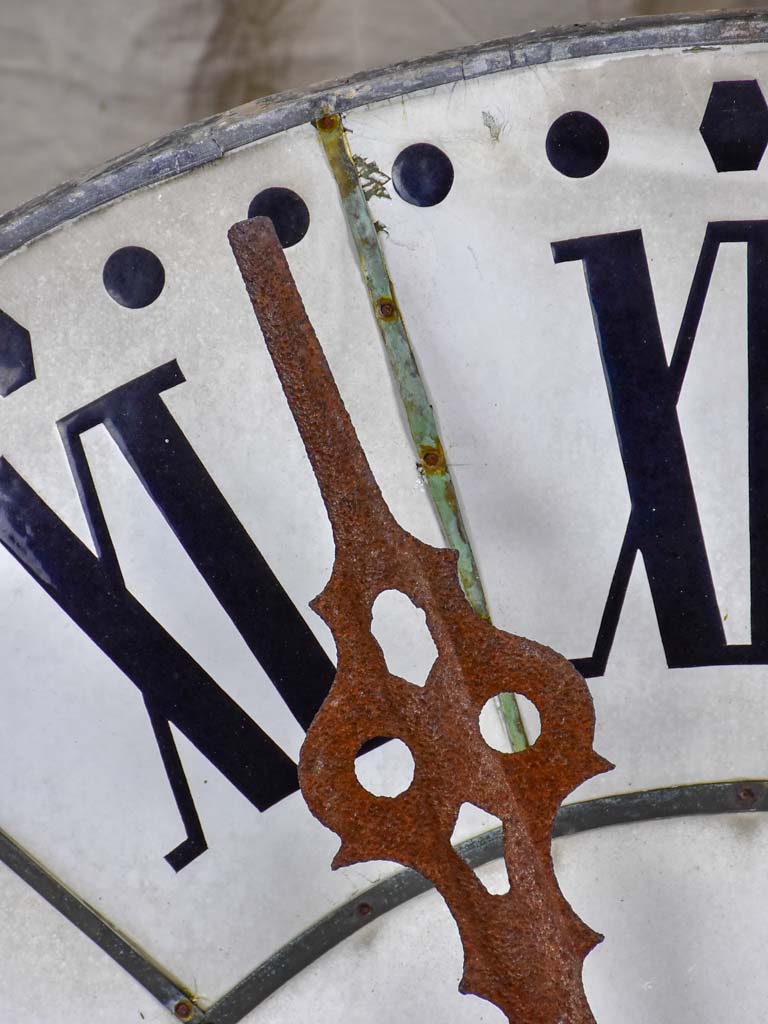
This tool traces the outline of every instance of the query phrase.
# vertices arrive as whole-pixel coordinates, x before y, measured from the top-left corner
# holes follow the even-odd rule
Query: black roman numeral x
[[[666,657],[670,667],[764,662],[768,657],[768,221],[717,222],[708,225],[671,361],[667,364],[641,231],[631,231],[561,241],[552,245],[555,262],[582,261],[631,503],[630,514],[592,655],[573,662],[586,677],[604,674],[637,551],[643,556]],[[748,435],[752,645],[727,645],[715,594],[676,408],[721,243],[747,242],[749,412]]]
[[[170,362],[121,387],[61,421],[59,427],[98,555],[94,555],[39,497],[6,459],[0,459],[0,542],[55,601],[142,692],[187,835],[186,840],[166,857],[177,871],[206,849],[204,835],[170,730],[172,722],[257,809],[264,810],[298,789],[296,765],[145,609],[126,588],[81,441],[82,432],[103,423],[213,593],[302,726],[307,729],[329,689],[336,670],[205,469],[160,396],[162,392],[185,381],[177,363]]]

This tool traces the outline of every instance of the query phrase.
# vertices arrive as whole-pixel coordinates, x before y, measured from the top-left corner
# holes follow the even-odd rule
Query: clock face
[[[555,648],[586,676],[596,710],[595,749],[617,766],[570,793],[556,823],[553,856],[560,887],[581,918],[607,938],[586,960],[584,983],[597,1022],[760,1020],[762,1011],[766,830],[759,812],[765,802],[768,638],[768,356],[768,193],[762,156],[768,142],[768,22],[716,17],[490,45],[298,97],[262,101],[165,141],[4,219],[0,231],[0,614],[3,622],[2,887],[6,924],[0,939],[9,1020],[59,1019],[240,1021],[503,1021],[495,1005],[456,992],[462,964],[458,933],[441,900],[418,875],[383,861],[330,870],[338,839],[312,817],[297,787],[298,750],[335,676],[335,640],[308,603],[325,588],[335,556],[321,494],[226,240],[229,226],[250,216],[271,217],[305,306],[387,505],[402,528],[437,548],[459,536],[466,593],[501,628]],[[392,590],[376,600],[372,628],[392,673],[423,684],[436,655],[422,612]],[[509,889],[494,815],[464,802],[452,837],[491,892]],[[378,796],[407,788],[414,769],[407,747],[388,741],[359,755],[358,780]],[[514,706],[506,699],[484,710],[480,728],[489,745],[510,752],[523,741]],[[540,725],[535,707],[519,700],[523,728],[533,743]],[[418,368],[409,378],[408,340]]]

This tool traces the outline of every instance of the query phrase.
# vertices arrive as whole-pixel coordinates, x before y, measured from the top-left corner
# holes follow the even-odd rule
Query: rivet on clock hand
[[[438,470],[443,471],[445,468],[445,461],[441,450],[436,447],[422,447],[420,451],[421,464],[426,472],[434,471]]]
[[[316,122],[317,129],[324,132],[332,132],[339,126],[339,116],[335,114],[328,114],[319,118]]]
[[[380,298],[377,303],[377,314],[380,319],[388,321],[394,320],[397,315],[397,309],[395,304],[391,298]]]

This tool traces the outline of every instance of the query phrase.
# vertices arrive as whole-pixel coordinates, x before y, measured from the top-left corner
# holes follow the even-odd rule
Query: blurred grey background
[[[757,8],[765,5],[741,1],[709,5],[679,0],[384,0],[180,0],[0,0],[0,124],[4,141],[0,180],[0,213],[104,161],[186,123],[276,91],[303,86],[404,59],[555,25],[641,15],[720,8]]]

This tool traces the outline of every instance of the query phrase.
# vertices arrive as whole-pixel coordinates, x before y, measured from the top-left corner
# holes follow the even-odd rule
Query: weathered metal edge
[[[105,952],[172,1013],[179,1003],[187,1003],[192,1014],[183,1018],[197,1024],[236,1024],[290,979],[348,937],[388,911],[429,890],[432,884],[416,872],[405,869],[359,894],[282,947],[223,996],[205,1014],[195,1005],[192,997],[74,893],[56,879],[28,853],[0,829],[0,860]],[[692,785],[612,796],[566,805],[559,810],[553,830],[554,838],[612,825],[676,817],[768,810],[768,779]],[[461,843],[457,849],[473,868],[502,857],[502,830],[494,830]]]
[[[56,227],[133,191],[171,178],[221,158],[227,152],[298,125],[308,123],[327,113],[340,113],[373,102],[505,70],[581,57],[669,47],[697,48],[768,41],[768,12],[745,11],[641,18],[591,25],[555,28],[441,53],[424,59],[400,63],[301,91],[289,91],[254,101],[232,111],[187,126],[127,154],[76,181],[64,184],[0,217],[0,257],[10,253]]]
[[[0,860],[83,933],[87,936],[171,1012],[181,1004],[190,1011],[180,1018],[191,1023],[203,1024],[204,1015],[194,1004],[192,996],[166,974],[145,954],[122,935],[97,912],[53,876],[6,833],[0,830]]]
[[[423,380],[388,268],[375,223],[362,187],[341,115],[322,116],[315,125],[332,174],[337,185],[346,224],[356,250],[362,276],[373,314],[398,391],[420,469],[446,545],[458,553],[457,571],[462,590],[475,612],[488,622],[491,618],[478,566],[465,525],[459,500],[438,430],[437,417]],[[497,702],[513,751],[521,751],[529,745],[514,694],[504,694],[505,700]]]
[[[321,920],[276,952],[210,1008],[202,1024],[236,1024],[284,984],[344,940],[384,914],[433,888],[420,873],[406,869],[368,889]],[[553,829],[553,839],[608,826],[679,817],[759,811],[768,811],[768,780],[745,780],[741,781],[689,785],[606,797],[560,807]],[[459,843],[458,851],[473,868],[503,856],[501,828]]]

